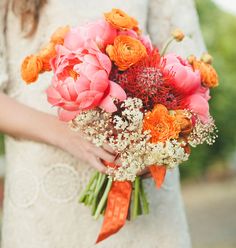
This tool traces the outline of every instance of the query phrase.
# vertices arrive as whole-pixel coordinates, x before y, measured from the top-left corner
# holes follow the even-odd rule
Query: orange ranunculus
[[[52,34],[51,38],[51,42],[55,44],[61,44],[61,46],[64,42],[65,35],[67,34],[70,29],[70,27],[68,26],[63,26],[65,27],[60,27]]]
[[[177,122],[179,123],[180,127],[181,130],[180,135],[183,136],[189,135],[192,130],[192,121],[184,115],[184,111],[182,110],[175,110],[175,117]]]
[[[202,84],[207,87],[212,88],[217,87],[219,83],[218,80],[218,76],[216,71],[210,63],[211,63],[210,59],[209,62],[205,62],[204,60],[197,60],[195,56],[190,56],[189,61],[192,66],[194,70],[199,70],[199,71],[201,75]],[[205,56],[207,56],[206,54]]]
[[[118,29],[124,30],[133,29],[134,31],[138,31],[138,22],[133,18],[129,16],[123,11],[119,9],[112,9],[112,11],[107,13],[104,13],[105,18],[107,22],[108,22],[114,27]]]
[[[152,111],[149,112],[145,115],[143,123],[143,130],[150,130],[151,132],[151,142],[154,143],[160,142],[164,142],[169,139],[177,139],[181,130],[180,126],[174,115],[170,115],[168,110],[165,106],[161,104],[157,104]]]
[[[35,55],[30,55],[25,58],[21,66],[21,75],[23,80],[28,84],[32,83],[36,81],[38,77],[38,75],[42,70],[43,66],[43,62],[42,62],[41,58]]]
[[[43,63],[43,66],[42,71],[50,71],[51,69],[50,60],[54,57],[56,56],[55,44],[52,42],[49,43],[43,48],[41,50],[38,54],[38,55],[41,59]]]
[[[129,36],[123,35],[118,35],[114,41],[114,45],[108,45],[106,49],[106,51],[112,61],[117,65],[119,70],[123,71],[127,69],[138,62],[147,55],[146,49],[142,43],[138,40]]]

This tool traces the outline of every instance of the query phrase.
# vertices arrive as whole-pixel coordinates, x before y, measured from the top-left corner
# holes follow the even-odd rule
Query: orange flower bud
[[[212,57],[208,54],[204,54],[202,57],[202,59],[200,61],[196,59],[197,58],[193,55],[189,56],[188,60],[189,62],[192,66],[194,70],[199,70],[201,77],[202,84],[207,87],[212,88],[217,87],[219,83],[218,80],[218,76],[216,71],[211,64],[212,60]]]
[[[172,35],[174,39],[178,42],[182,41],[183,40],[185,36],[181,29],[176,28],[173,32],[172,30]]]
[[[211,55],[207,53],[204,53],[201,58],[201,62],[202,61],[207,64],[212,64],[213,59]]]
[[[55,44],[52,42],[48,43],[44,48],[42,48],[38,55],[41,59],[43,63],[43,66],[42,71],[51,71],[51,67],[50,62],[51,59],[56,56]]]
[[[36,81],[38,77],[38,75],[41,71],[43,66],[43,62],[42,62],[41,58],[35,55],[29,55],[31,56],[27,56],[24,60],[21,67],[21,75],[23,80],[28,84],[32,83]]]
[[[114,45],[108,45],[106,49],[106,51],[112,61],[117,65],[119,70],[123,71],[127,69],[138,62],[147,55],[146,49],[142,43],[138,40],[129,36],[123,35],[119,35],[121,36],[117,36],[114,42]]]
[[[104,13],[105,18],[107,22],[108,22],[114,27],[118,29],[125,30],[132,29],[136,31],[138,31],[138,22],[133,18],[129,16],[123,11],[119,9],[112,9],[112,11],[107,13]]]
[[[67,34],[70,28],[69,26],[63,26],[65,27],[60,27],[52,34],[51,38],[51,42],[55,44],[61,44],[61,46],[64,42],[65,35]]]

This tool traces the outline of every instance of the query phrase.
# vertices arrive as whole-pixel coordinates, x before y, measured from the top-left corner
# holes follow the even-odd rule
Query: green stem
[[[112,181],[113,182],[111,178],[109,178],[109,179],[106,186],[105,190],[101,199],[98,205],[95,213],[94,216],[95,219],[99,219],[98,218],[105,204],[110,190],[112,185]]]
[[[143,211],[144,214],[148,214],[149,212],[149,205],[146,194],[144,190],[144,187],[143,182],[141,179],[140,186],[140,195],[142,203],[142,207]]]
[[[166,52],[169,46],[175,39],[172,37],[168,40],[167,41],[163,47],[160,53],[161,56],[165,55]]]
[[[94,196],[95,189],[98,183],[99,183],[99,179],[100,175],[99,173],[96,179],[96,180],[93,181],[93,183],[90,188],[88,192],[88,205],[89,207],[92,203]]]
[[[134,189],[134,203],[133,208],[132,219],[136,219],[136,218],[138,215],[139,199],[139,194],[140,182],[140,178],[138,175],[135,179],[134,186],[135,184]]]
[[[85,189],[82,193],[82,194],[79,199],[79,202],[82,203],[84,202],[90,188],[94,181],[95,180],[96,180],[99,174],[99,172],[95,172],[92,176]]]
[[[107,176],[103,174],[102,173],[99,181],[95,190],[94,196],[92,204],[92,215],[94,215],[96,211],[98,202],[98,197],[101,190],[107,178]]]
[[[139,216],[143,214],[142,207],[142,202],[141,195],[141,191],[140,193],[141,188],[140,188],[138,196],[138,214],[137,212],[138,216]]]

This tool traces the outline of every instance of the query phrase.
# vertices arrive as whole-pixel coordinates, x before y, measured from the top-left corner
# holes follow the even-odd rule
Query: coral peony
[[[47,90],[48,100],[52,105],[60,107],[59,114],[61,120],[67,121],[74,118],[78,112],[95,108],[96,107],[100,107],[109,112],[113,112],[117,110],[116,106],[111,98],[114,98],[120,100],[126,100],[126,95],[123,89],[117,84],[109,80],[108,76],[109,76],[111,69],[111,62],[107,55],[103,54],[98,48],[94,42],[90,40],[86,44],[85,48],[82,48],[75,53],[62,46],[57,46],[57,57],[52,60],[52,64],[54,75],[52,86]]]
[[[175,73],[172,82],[172,86],[178,90],[180,92],[184,94],[188,94],[188,95],[196,91],[196,89],[200,87],[201,83],[200,75],[199,71],[193,71],[193,70],[190,64],[185,60],[179,57],[174,54],[168,54],[163,57],[163,62],[165,65],[165,71],[167,74],[170,70]]]
[[[25,58],[21,66],[21,75],[23,80],[28,84],[32,83],[36,81],[38,77],[38,75],[41,71],[43,67],[43,63],[40,57],[35,55],[30,55]]]
[[[106,21],[110,23],[113,26],[118,29],[123,30],[134,29],[132,30],[138,31],[138,22],[132,17],[131,17],[128,15],[123,11],[119,9],[115,9],[115,8],[111,10],[113,11],[104,14]]]
[[[81,75],[78,79],[74,80],[72,77],[68,77],[64,82],[58,81],[54,81],[52,86],[47,89],[48,101],[54,106],[60,107],[59,114],[60,120],[67,121],[72,119],[81,111],[92,109],[99,106],[106,111],[111,112],[117,111],[117,109],[111,98],[116,98],[120,100],[125,100],[126,95],[120,86],[113,82],[108,80],[107,75],[104,71],[98,71],[93,77],[91,82],[89,79]]]
[[[149,112],[145,115],[143,123],[143,130],[150,130],[151,134],[151,141],[152,143],[163,142],[167,141],[169,139],[177,139],[181,130],[180,126],[175,116],[169,114],[168,110],[165,106],[161,104],[157,104],[152,111]]]
[[[85,42],[89,40],[93,40],[98,46],[102,51],[108,44],[112,44],[114,40],[117,35],[117,30],[110,24],[104,20],[102,20],[102,19],[95,22],[92,22],[87,24],[83,26],[79,26],[78,28],[74,28],[69,31],[65,37],[64,46],[72,51],[75,51],[79,49],[84,46]]]
[[[118,36],[117,36],[114,42],[114,45],[108,45],[106,49],[106,51],[112,61],[117,65],[119,70],[123,71],[128,69],[130,67],[138,62],[147,55],[147,53],[146,49],[142,43],[138,40],[129,36],[125,35],[120,35]]]

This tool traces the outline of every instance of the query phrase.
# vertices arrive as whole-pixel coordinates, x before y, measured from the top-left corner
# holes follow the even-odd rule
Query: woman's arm
[[[68,127],[66,123],[59,121],[56,117],[33,109],[14,100],[0,92],[0,131],[16,138],[32,140],[56,146],[68,152],[74,156],[86,162],[101,172],[106,172],[106,167],[102,164],[101,159],[111,162],[113,162],[115,158],[113,151],[107,146],[102,147],[104,148],[99,148],[92,144],[83,137],[82,134],[76,132],[72,132]]]

